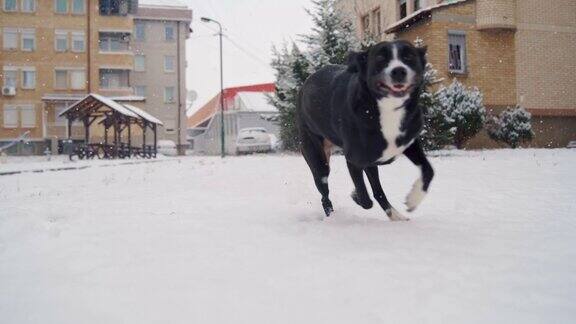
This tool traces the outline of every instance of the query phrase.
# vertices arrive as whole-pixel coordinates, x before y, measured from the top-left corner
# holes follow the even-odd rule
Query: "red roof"
[[[233,101],[236,95],[240,92],[275,92],[275,83],[265,83],[263,84],[259,84],[235,87],[224,89],[224,110],[227,110],[233,106]],[[196,127],[208,120],[213,116],[220,107],[220,93],[216,94],[210,101],[203,106],[188,118],[187,127]]]

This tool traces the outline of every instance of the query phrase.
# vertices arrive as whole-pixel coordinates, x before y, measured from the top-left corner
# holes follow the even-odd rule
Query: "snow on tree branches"
[[[488,131],[489,137],[496,141],[505,143],[511,147],[514,148],[518,147],[522,142],[530,141],[534,136],[534,132],[532,131],[531,114],[522,107],[516,106],[518,107],[505,109],[499,116],[492,118],[489,122]]]

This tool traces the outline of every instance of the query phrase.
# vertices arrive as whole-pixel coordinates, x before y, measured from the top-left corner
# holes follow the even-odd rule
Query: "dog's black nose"
[[[402,67],[395,67],[391,72],[391,78],[393,82],[405,82],[406,80],[407,72],[406,68]]]

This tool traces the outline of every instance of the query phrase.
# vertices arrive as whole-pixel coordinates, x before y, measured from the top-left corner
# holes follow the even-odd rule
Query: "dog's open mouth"
[[[408,94],[409,94],[414,85],[409,84],[401,83],[403,84],[393,84],[392,86],[388,86],[385,82],[381,81],[377,82],[377,86],[379,90],[384,91],[391,94],[392,96],[397,97],[404,97]]]

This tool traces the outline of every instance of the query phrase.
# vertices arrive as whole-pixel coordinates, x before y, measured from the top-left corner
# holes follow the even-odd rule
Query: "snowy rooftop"
[[[139,6],[152,6],[173,7],[187,7],[187,3],[181,0],[139,0]]]
[[[451,0],[453,1],[448,1],[435,5],[424,8],[414,12],[402,19],[386,27],[385,33],[390,33],[395,32],[403,27],[410,27],[412,21],[420,18],[428,14],[434,10],[456,4],[463,3],[469,0]]]
[[[278,112],[277,108],[272,105],[268,102],[267,93],[263,92],[239,92],[236,98],[241,102],[238,108],[245,111],[271,112]]]

